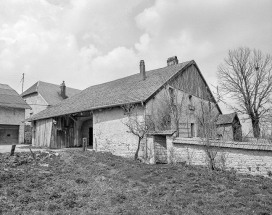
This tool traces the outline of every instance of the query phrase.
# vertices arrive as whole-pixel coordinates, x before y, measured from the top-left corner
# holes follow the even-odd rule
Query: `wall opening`
[[[92,119],[88,119],[82,123],[81,130],[81,138],[87,138],[87,143],[89,148],[93,148],[93,119],[91,118]]]
[[[191,137],[195,137],[195,124],[193,123],[191,123]]]

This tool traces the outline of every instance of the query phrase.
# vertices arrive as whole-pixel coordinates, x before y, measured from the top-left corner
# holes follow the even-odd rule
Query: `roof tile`
[[[30,107],[17,92],[8,85],[4,84],[0,84],[0,106],[3,107],[21,108],[26,109],[30,109]]]
[[[60,85],[57,85],[40,81],[38,82],[37,82],[21,94],[22,97],[25,97],[30,94],[34,93],[38,93],[45,99],[49,106],[50,105],[54,105],[64,100],[61,96],[60,93]],[[80,92],[80,90],[72,88],[66,87],[66,93],[68,97],[70,97]]]
[[[69,98],[54,106],[50,107],[43,111],[33,116],[27,120],[34,120],[69,114],[84,111],[99,109],[99,108],[116,106],[129,103],[133,103],[144,102],[153,95],[156,91],[162,87],[164,83],[188,65],[195,62],[193,61],[186,62],[146,72],[146,79],[142,81],[140,74],[136,74],[126,77],[109,82],[89,87],[76,95]]]

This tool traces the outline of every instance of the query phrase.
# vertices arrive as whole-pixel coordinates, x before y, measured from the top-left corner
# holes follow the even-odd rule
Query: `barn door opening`
[[[89,145],[92,149],[93,147],[93,127],[90,127],[89,130]]]
[[[86,120],[82,123],[81,130],[81,138],[86,138],[87,140],[87,145],[89,148],[93,148],[93,121],[91,117],[90,118]]]

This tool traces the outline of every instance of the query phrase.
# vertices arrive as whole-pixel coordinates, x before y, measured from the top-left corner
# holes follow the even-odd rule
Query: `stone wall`
[[[116,155],[127,157],[133,157],[135,152],[137,148],[138,138],[134,135],[128,132],[129,130],[127,126],[124,123],[128,121],[128,116],[124,112],[124,110],[120,107],[114,107],[116,108],[98,110],[93,113],[93,125],[94,141],[93,146],[96,151],[108,151]],[[137,115],[140,120],[142,120],[144,116],[144,107],[137,107],[133,110],[132,117],[137,111]],[[140,149],[139,156],[143,156],[144,152],[144,148],[142,146]]]
[[[272,145],[264,144],[256,144],[245,142],[216,141],[211,141],[212,146],[212,150],[217,151],[216,159],[216,163],[219,168],[228,169],[226,170],[234,169],[241,173],[245,173],[249,174],[269,176],[272,171]],[[204,144],[205,144],[205,141],[198,138],[177,138],[174,140],[168,137],[167,142],[168,158],[168,162],[185,162],[191,165],[207,165],[207,161]]]
[[[211,116],[215,119],[219,115],[219,111],[214,103],[210,103],[210,107],[209,106],[209,102],[194,95],[192,95],[177,89],[173,89],[174,97],[174,102],[176,104],[179,114],[178,113],[179,125],[175,129],[174,119],[166,119],[168,114],[170,118],[170,96],[168,87],[163,89],[150,100],[147,102],[146,109],[147,115],[151,116],[156,126],[156,130],[167,130],[171,129],[178,130],[177,136],[184,137],[199,136],[199,117],[203,114],[202,112],[203,108],[206,112],[210,108]],[[167,120],[172,124],[168,126],[161,126],[167,124]]]

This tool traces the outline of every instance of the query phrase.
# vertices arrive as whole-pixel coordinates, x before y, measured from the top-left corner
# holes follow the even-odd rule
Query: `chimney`
[[[140,63],[140,73],[142,80],[145,80],[146,78],[145,65],[144,60],[141,60]]]
[[[63,99],[69,98],[68,97],[66,94],[66,88],[64,80],[63,82],[60,86],[60,90],[61,90],[60,94]]]
[[[174,56],[167,59],[167,66],[175,65],[178,64],[178,60],[177,56]]]

